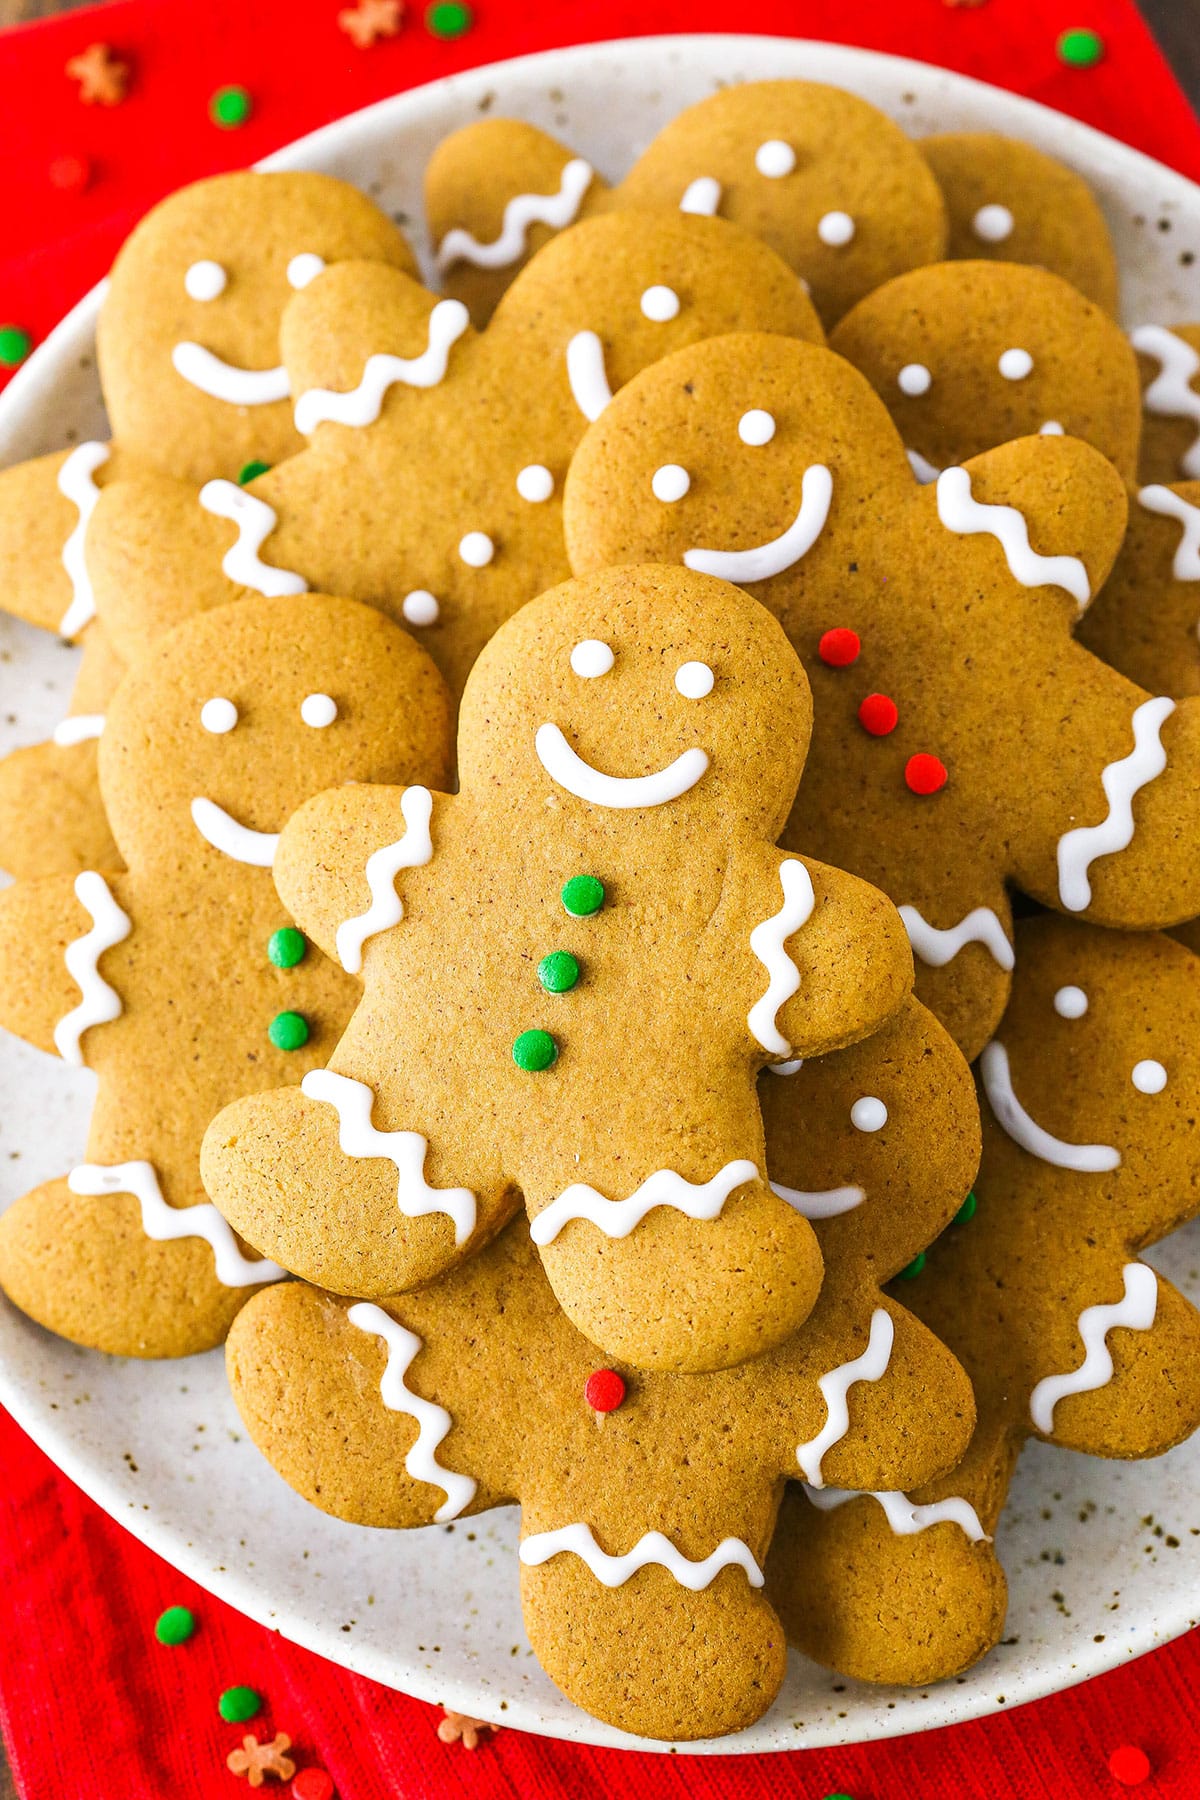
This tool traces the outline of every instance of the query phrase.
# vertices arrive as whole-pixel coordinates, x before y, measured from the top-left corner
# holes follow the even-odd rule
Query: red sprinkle
[[[1145,1752],[1139,1747],[1132,1745],[1122,1745],[1111,1753],[1108,1764],[1109,1773],[1115,1781],[1125,1786],[1136,1786],[1147,1780],[1151,1772],[1151,1765]]]
[[[584,1393],[585,1401],[592,1410],[599,1413],[610,1413],[621,1405],[626,1395],[626,1386],[624,1380],[617,1372],[610,1369],[600,1369],[590,1374],[585,1382]]]
[[[860,704],[857,715],[860,723],[867,732],[874,736],[886,736],[894,730],[898,721],[898,709],[891,697],[881,694],[873,693],[866,696]]]
[[[845,667],[854,662],[860,654],[861,646],[858,634],[850,628],[838,627],[825,631],[819,641],[818,652],[822,661],[833,667]]]
[[[948,773],[943,763],[930,753],[918,753],[910,757],[905,767],[905,780],[908,787],[915,795],[928,796],[937,792],[946,784]]]
[[[54,158],[50,163],[48,173],[51,185],[59,191],[81,193],[88,188],[92,175],[92,167],[89,159],[84,155],[67,154]]]
[[[334,1784],[332,1778],[324,1769],[317,1767],[310,1767],[302,1770],[296,1775],[292,1783],[291,1792],[295,1800],[332,1800],[334,1793]]]

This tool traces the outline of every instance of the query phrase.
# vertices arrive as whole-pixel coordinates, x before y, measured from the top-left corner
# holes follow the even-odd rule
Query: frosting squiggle
[[[1149,512],[1176,520],[1182,527],[1182,534],[1174,556],[1172,572],[1176,581],[1200,581],[1200,507],[1187,501],[1171,488],[1161,484],[1151,484],[1140,489],[1137,496],[1139,504]]]
[[[786,940],[806,923],[811,915],[815,901],[811,880],[804,864],[796,859],[787,859],[778,866],[784,899],[777,913],[756,925],[750,935],[750,949],[768,973],[768,989],[751,1008],[746,1022],[756,1041],[775,1057],[787,1056],[791,1046],[779,1031],[776,1021],[779,1009],[800,987],[800,974],[785,948]]]
[[[1200,354],[1185,340],[1165,327],[1151,325],[1138,328],[1130,336],[1135,349],[1160,361],[1160,371],[1146,389],[1142,397],[1144,410],[1156,415],[1187,419],[1197,427],[1197,436],[1181,458],[1181,472],[1189,478],[1200,478],[1200,396],[1189,385],[1200,371]]]
[[[1101,784],[1110,809],[1100,823],[1068,830],[1058,841],[1057,854],[1060,899],[1069,912],[1083,912],[1091,902],[1090,865],[1097,858],[1127,849],[1136,832],[1131,802],[1139,791],[1165,771],[1167,759],[1160,735],[1163,724],[1176,711],[1176,703],[1168,697],[1157,697],[1139,704],[1132,716],[1134,746],[1128,755],[1107,765],[1102,771]]]
[[[818,1435],[797,1447],[797,1461],[808,1483],[815,1488],[824,1488],[822,1466],[824,1455],[845,1436],[849,1428],[848,1396],[850,1388],[858,1382],[875,1382],[882,1378],[889,1366],[895,1332],[893,1320],[885,1309],[877,1306],[872,1315],[867,1348],[859,1357],[842,1364],[820,1377],[818,1386],[827,1407],[826,1423]]]
[[[294,411],[295,426],[302,435],[309,435],[319,423],[332,422],[354,427],[366,427],[379,418],[387,391],[396,383],[415,388],[429,388],[437,385],[446,377],[451,349],[470,325],[466,307],[458,300],[440,300],[429,314],[427,347],[418,357],[408,359],[382,352],[368,356],[358,386],[342,393],[326,388],[310,388],[298,398]]]
[[[952,961],[967,944],[976,942],[986,947],[1001,970],[1010,971],[1014,968],[1014,951],[998,916],[993,909],[982,906],[972,909],[953,927],[938,928],[930,924],[914,905],[902,905],[898,909],[913,951],[926,966],[940,968]]]
[[[966,1499],[956,1496],[925,1504],[916,1504],[900,1491],[849,1490],[829,1488],[819,1489],[802,1482],[806,1496],[812,1505],[822,1512],[832,1511],[855,1499],[870,1498],[880,1503],[893,1534],[901,1536],[915,1535],[939,1523],[948,1522],[957,1524],[971,1542],[992,1542],[991,1536],[984,1532],[976,1510]]]
[[[632,1194],[622,1201],[611,1201],[587,1183],[573,1183],[536,1217],[529,1228],[532,1240],[539,1245],[551,1243],[570,1219],[585,1218],[611,1238],[627,1238],[650,1210],[667,1205],[697,1220],[710,1220],[718,1216],[732,1191],[743,1184],[761,1179],[756,1164],[746,1159],[730,1161],[706,1183],[692,1183],[673,1170],[658,1170],[646,1178]]]
[[[115,900],[104,878],[94,871],[81,872],[74,882],[74,894],[94,922],[89,932],[67,944],[63,957],[68,971],[80,989],[81,1001],[56,1024],[52,1037],[61,1059],[79,1067],[83,1064],[81,1036],[88,1028],[115,1020],[124,1011],[120,996],[99,973],[99,960],[103,952],[126,940],[132,929],[132,921]]]
[[[263,543],[278,525],[277,513],[267,503],[236,484],[224,479],[214,479],[203,485],[198,499],[204,511],[235,524],[238,538],[222,558],[222,569],[230,581],[250,588],[266,597],[277,597],[307,592],[307,580],[296,572],[281,569],[263,562],[260,555]]]
[[[418,1438],[405,1457],[405,1471],[413,1478],[443,1489],[447,1499],[434,1515],[435,1522],[444,1523],[457,1517],[473,1499],[478,1486],[474,1479],[445,1469],[437,1460],[437,1450],[454,1425],[447,1409],[414,1393],[404,1382],[408,1370],[424,1342],[375,1304],[362,1302],[350,1306],[345,1317],[357,1329],[380,1336],[387,1346],[387,1361],[379,1386],[384,1407],[410,1416],[418,1423]]]
[[[1125,1264],[1122,1272],[1124,1291],[1121,1301],[1114,1304],[1099,1304],[1086,1308],[1079,1317],[1078,1330],[1085,1348],[1085,1360],[1075,1372],[1043,1378],[1034,1388],[1030,1400],[1030,1413],[1035,1428],[1045,1436],[1052,1432],[1054,1411],[1060,1400],[1070,1395],[1094,1390],[1106,1385],[1113,1377],[1114,1365],[1106,1340],[1109,1332],[1117,1327],[1147,1331],[1153,1326],[1157,1305],[1157,1277],[1148,1265],[1135,1261]]]
[[[57,486],[61,494],[77,508],[77,522],[63,545],[61,561],[72,588],[72,599],[59,624],[59,633],[66,638],[74,637],[94,618],[96,610],[93,587],[86,567],[84,548],[87,527],[100,495],[100,490],[94,478],[95,472],[109,460],[111,453],[109,445],[96,441],[80,443],[68,456],[58,471]]]
[[[944,470],[935,483],[939,520],[947,529],[959,535],[989,534],[999,542],[1011,575],[1025,587],[1057,586],[1069,593],[1082,611],[1091,597],[1090,581],[1083,560],[1071,555],[1044,556],[1032,550],[1026,518],[1013,506],[980,503],[972,497],[970,472],[961,466]]]
[[[441,273],[457,261],[466,261],[479,268],[494,269],[510,266],[525,251],[529,226],[540,223],[560,230],[573,222],[594,174],[591,165],[581,158],[573,158],[562,167],[558,192],[553,194],[523,194],[512,197],[505,205],[501,230],[494,240],[484,243],[463,227],[454,227],[444,235],[436,255],[436,266]]]
[[[156,1242],[198,1237],[207,1241],[214,1254],[216,1278],[222,1286],[236,1288],[285,1280],[288,1272],[270,1260],[244,1257],[231,1227],[210,1201],[184,1207],[172,1207],[163,1198],[155,1170],[149,1162],[137,1161],[115,1165],[84,1164],[73,1170],[67,1178],[71,1193],[88,1198],[130,1193],[140,1204],[143,1233]]]
[[[601,1584],[611,1588],[622,1585],[637,1571],[652,1564],[664,1567],[679,1584],[694,1592],[707,1588],[723,1568],[736,1565],[744,1569],[751,1587],[762,1587],[764,1576],[747,1545],[739,1539],[726,1538],[702,1561],[689,1560],[659,1531],[646,1532],[627,1554],[614,1556],[600,1550],[590,1526],[581,1522],[524,1537],[519,1548],[519,1560],[527,1566],[539,1566],[564,1551],[579,1556]]]
[[[404,791],[400,804],[406,830],[401,839],[374,852],[367,861],[365,875],[371,896],[371,904],[367,911],[342,923],[338,928],[335,941],[338,957],[347,973],[357,974],[361,972],[363,947],[367,939],[401,922],[404,909],[393,883],[401,869],[426,865],[432,858],[433,848],[429,829],[432,811],[432,795],[427,788],[415,784]]]

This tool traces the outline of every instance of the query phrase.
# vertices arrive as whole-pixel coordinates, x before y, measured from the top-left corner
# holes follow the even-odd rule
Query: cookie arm
[[[99,483],[112,475],[113,463],[108,445],[86,442],[67,452],[59,452],[17,465],[0,473],[0,586],[5,610],[35,625],[74,638],[93,615],[92,598],[83,560],[83,535],[99,495]]]

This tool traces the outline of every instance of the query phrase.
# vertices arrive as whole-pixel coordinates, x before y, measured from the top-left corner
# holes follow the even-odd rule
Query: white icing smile
[[[692,548],[685,552],[682,562],[691,570],[737,583],[768,579],[789,570],[816,542],[827,520],[832,494],[832,476],[826,465],[816,464],[806,470],[802,480],[800,508],[791,525],[778,537],[763,544],[739,551],[722,551],[706,548]]]
[[[217,804],[200,796],[191,802],[192,819],[197,829],[208,844],[233,860],[253,866],[268,868],[272,866],[279,842],[279,834],[256,831],[243,825]]]
[[[625,809],[660,805],[681,797],[700,781],[709,767],[709,757],[703,749],[695,747],[684,752],[666,767],[645,776],[625,778],[612,776],[595,768],[574,751],[557,725],[544,722],[535,734],[535,748],[540,762],[553,781],[577,798],[597,806]]]
[[[198,343],[183,340],[172,349],[172,364],[182,379],[208,396],[234,405],[251,406],[269,404],[288,399],[290,390],[287,372],[282,365],[260,370],[247,369],[228,362]]]
[[[994,1039],[985,1048],[980,1058],[979,1069],[985,1092],[995,1118],[1005,1132],[1023,1149],[1051,1165],[1082,1173],[1106,1172],[1120,1166],[1121,1156],[1115,1147],[1097,1144],[1076,1144],[1057,1139],[1038,1125],[1018,1100],[1013,1089],[1007,1052],[1002,1043]]]

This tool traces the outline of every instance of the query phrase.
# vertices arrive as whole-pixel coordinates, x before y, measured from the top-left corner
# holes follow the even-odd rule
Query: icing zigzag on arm
[[[104,878],[94,871],[82,872],[73,883],[76,897],[92,918],[92,929],[66,946],[64,961],[82,996],[78,1005],[57,1022],[52,1036],[62,1059],[77,1066],[84,1064],[80,1040],[85,1029],[115,1020],[123,1011],[122,1001],[114,989],[99,973],[99,960],[104,951],[126,940],[132,929],[132,921],[115,900]]]
[[[1148,1265],[1135,1261],[1123,1266],[1124,1293],[1120,1303],[1094,1305],[1083,1310],[1077,1325],[1085,1348],[1085,1360],[1075,1372],[1043,1378],[1034,1388],[1030,1400],[1030,1414],[1035,1428],[1044,1435],[1052,1434],[1054,1409],[1064,1397],[1101,1388],[1113,1379],[1114,1365],[1106,1340],[1109,1332],[1117,1327],[1143,1331],[1152,1328],[1157,1310],[1157,1276]]]
[[[750,949],[768,972],[768,988],[750,1010],[746,1021],[751,1033],[761,1046],[776,1057],[786,1057],[791,1047],[779,1031],[776,1021],[778,1010],[798,991],[801,975],[785,949],[786,940],[806,923],[812,912],[815,899],[811,879],[804,864],[796,859],[787,859],[778,866],[784,898],[778,912],[756,926],[750,934]]]
[[[367,911],[341,923],[336,934],[336,950],[343,967],[348,973],[357,974],[361,971],[364,945],[369,938],[396,925],[403,917],[403,905],[394,887],[395,878],[402,869],[428,864],[433,854],[430,826],[432,811],[432,796],[428,788],[414,784],[405,790],[399,802],[407,830],[399,840],[374,852],[367,861],[365,875],[371,895],[371,904]]]
[[[405,1470],[414,1479],[442,1488],[448,1498],[433,1516],[436,1523],[445,1523],[457,1517],[473,1499],[478,1486],[474,1479],[445,1469],[437,1460],[437,1451],[454,1423],[447,1409],[414,1393],[405,1383],[406,1374],[423,1345],[422,1340],[375,1304],[360,1301],[347,1310],[347,1320],[358,1329],[381,1336],[387,1347],[387,1361],[380,1385],[381,1400],[389,1410],[409,1415],[418,1423],[418,1438],[405,1457]]]

